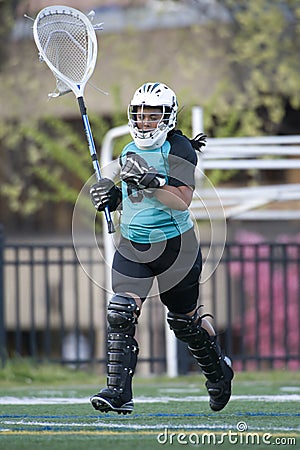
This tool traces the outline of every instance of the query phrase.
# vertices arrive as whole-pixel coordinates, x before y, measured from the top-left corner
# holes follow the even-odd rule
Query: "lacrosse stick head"
[[[82,96],[85,85],[92,74],[95,67],[97,56],[97,40],[95,30],[88,17],[81,12],[73,8],[65,6],[51,6],[43,9],[39,12],[34,22],[33,29],[33,34],[35,42],[39,51],[40,60],[45,62],[54,74],[56,81],[58,93],[57,95],[61,95],[72,90],[77,97]]]

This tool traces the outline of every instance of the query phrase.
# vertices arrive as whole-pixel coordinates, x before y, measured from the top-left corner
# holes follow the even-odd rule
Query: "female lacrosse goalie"
[[[90,188],[92,202],[98,211],[103,211],[107,205],[110,211],[122,208],[120,225],[121,239],[114,256],[112,271],[112,286],[114,293],[108,306],[107,316],[108,324],[107,349],[107,386],[91,398],[92,407],[102,412],[131,413],[133,409],[132,392],[132,381],[138,357],[138,344],[134,336],[142,306],[148,295],[156,276],[160,299],[168,310],[167,321],[177,338],[188,344],[188,348],[197,361],[207,380],[206,385],[210,399],[210,408],[215,411],[222,410],[230,399],[233,374],[229,358],[223,355],[217,342],[213,327],[206,319],[198,314],[199,279],[202,268],[201,250],[196,237],[188,208],[191,202],[195,185],[194,176],[197,159],[195,149],[205,145],[206,136],[201,133],[196,140],[190,140],[179,131],[174,130],[178,106],[175,93],[163,83],[147,83],[137,89],[128,108],[129,129],[133,140],[123,150],[120,157],[121,189],[108,178],[99,181]]]

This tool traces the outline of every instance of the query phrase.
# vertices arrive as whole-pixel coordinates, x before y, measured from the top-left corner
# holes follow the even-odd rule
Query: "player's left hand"
[[[132,185],[142,190],[145,189],[156,189],[165,185],[166,181],[164,176],[158,173],[158,171],[153,167],[148,165],[146,161],[139,155],[135,153],[128,153],[126,156],[126,160],[121,170],[120,174],[120,178],[125,182],[130,185]]]

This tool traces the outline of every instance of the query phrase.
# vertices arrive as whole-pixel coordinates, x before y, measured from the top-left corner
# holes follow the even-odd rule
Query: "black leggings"
[[[139,244],[122,238],[114,256],[112,272],[112,288],[115,293],[134,293],[144,301],[148,295],[153,283],[155,276],[157,279],[160,299],[170,312],[186,314],[196,308],[199,292],[199,280],[202,268],[202,259],[201,250],[193,229],[191,229],[183,234],[162,242],[151,244]]]

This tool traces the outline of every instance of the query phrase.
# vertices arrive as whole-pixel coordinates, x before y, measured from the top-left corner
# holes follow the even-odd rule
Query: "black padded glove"
[[[146,189],[155,189],[164,186],[166,182],[164,175],[159,174],[155,168],[151,166],[149,167],[146,161],[139,155],[135,153],[128,153],[126,156],[126,160],[124,165],[122,167],[120,174],[121,179],[128,184],[136,187],[141,190]]]
[[[121,191],[113,182],[113,181],[107,178],[104,178],[100,180],[95,184],[90,187],[90,194],[92,202],[95,207],[98,211],[103,211],[108,205],[109,211],[115,211],[121,201],[122,197]]]

